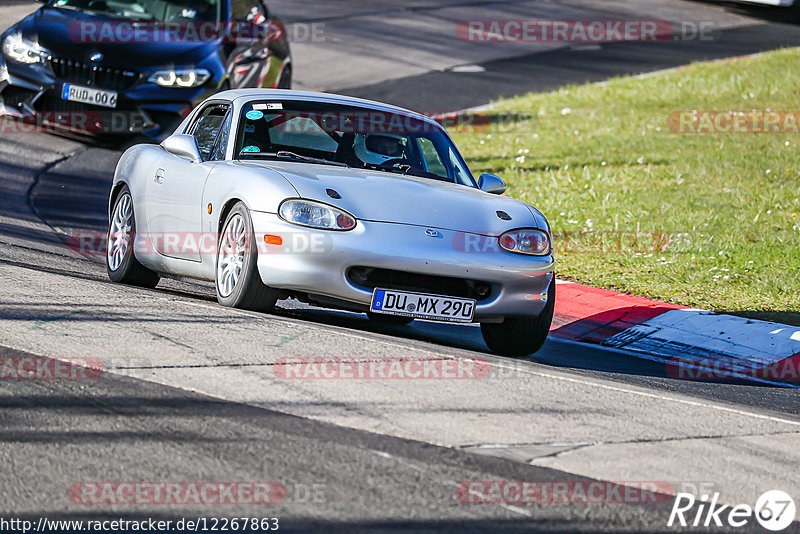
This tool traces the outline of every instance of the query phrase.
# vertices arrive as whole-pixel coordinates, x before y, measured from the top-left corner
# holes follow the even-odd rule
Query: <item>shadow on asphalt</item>
[[[752,5],[739,3],[727,2],[722,2],[719,0],[689,0],[700,4],[715,5],[725,4],[727,11],[749,17],[763,20],[769,22],[793,24],[800,24],[800,6],[786,7],[776,7]]]

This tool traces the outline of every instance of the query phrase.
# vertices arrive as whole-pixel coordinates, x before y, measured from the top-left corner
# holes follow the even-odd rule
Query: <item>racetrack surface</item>
[[[794,475],[800,431],[800,404],[796,390],[727,383],[698,383],[670,379],[661,365],[602,348],[550,340],[535,359],[516,361],[489,355],[476,327],[416,322],[407,327],[378,327],[360,315],[284,303],[274,316],[221,308],[208,284],[165,279],[155,291],[111,285],[100,257],[77,256],[65,247],[66,237],[79,231],[105,231],[108,187],[120,151],[42,134],[4,134],[0,140],[0,322],[0,356],[98,357],[106,369],[101,379],[90,381],[0,381],[3,427],[0,461],[9,468],[2,480],[0,516],[65,517],[235,515],[280,516],[283,528],[309,529],[321,523],[354,530],[620,530],[665,529],[670,505],[469,505],[455,498],[455,486],[466,480],[572,481],[585,477],[603,480],[665,481],[678,488],[687,483],[710,482],[726,503],[753,503],[764,490],[781,489],[800,498],[800,485]],[[647,2],[412,2],[399,11],[392,2],[269,2],[288,22],[323,21],[330,42],[295,45],[298,86],[384,99],[426,111],[474,106],[501,95],[671,66],[694,59],[725,56],[800,42],[800,27],[749,19],[714,5],[674,1],[659,3],[655,14]],[[544,46],[536,56],[518,46],[466,47],[441,28],[467,18],[545,17],[547,13],[573,18],[644,17],[716,21],[725,40],[708,44],[610,45],[588,51]],[[324,497],[313,503],[296,497],[274,508],[95,507],[73,503],[66,492],[73,483],[94,480],[276,480],[291,488],[322,484]],[[382,357],[411,357],[436,361],[485,359],[493,372],[476,380],[282,380],[281,356],[334,356],[356,362]],[[0,18],[7,27],[24,6],[0,7]],[[485,67],[484,73],[455,73],[451,67],[471,63]]]

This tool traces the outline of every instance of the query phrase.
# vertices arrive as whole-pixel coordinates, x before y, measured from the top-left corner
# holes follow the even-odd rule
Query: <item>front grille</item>
[[[347,278],[353,285],[371,290],[377,288],[390,289],[476,299],[480,301],[489,298],[492,292],[492,287],[490,283],[474,280],[448,277],[369,267],[352,267],[347,272]]]
[[[65,58],[51,58],[51,64],[55,75],[60,79],[67,82],[117,91],[124,91],[129,89],[139,80],[139,74],[132,71],[93,65]]]
[[[46,122],[62,124],[69,130],[74,130],[92,134],[126,134],[140,132],[152,127],[149,117],[131,104],[127,105],[124,99],[120,99],[118,109],[105,108],[61,99],[58,95],[48,92],[36,101],[35,110],[43,117]]]

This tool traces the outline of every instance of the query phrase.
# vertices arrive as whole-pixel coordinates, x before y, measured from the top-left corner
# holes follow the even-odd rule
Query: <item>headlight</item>
[[[550,240],[549,235],[545,231],[533,229],[523,229],[506,232],[499,237],[499,243],[500,247],[507,251],[517,253],[531,255],[547,255],[550,251]]]
[[[148,82],[157,84],[163,87],[170,88],[192,88],[202,86],[210,77],[210,73],[205,69],[179,69],[175,70],[169,70],[159,71],[153,74],[148,80]]]
[[[322,203],[297,199],[291,199],[283,202],[279,209],[280,217],[293,224],[315,228],[344,231],[353,229],[356,225],[356,219],[348,213],[337,208]]]
[[[25,64],[30,64],[43,63],[46,55],[44,51],[37,45],[23,38],[17,34],[10,34],[5,37],[2,42],[2,51],[4,56],[13,61]]]

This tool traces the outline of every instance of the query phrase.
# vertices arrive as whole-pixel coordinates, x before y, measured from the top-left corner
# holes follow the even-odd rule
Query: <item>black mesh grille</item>
[[[117,109],[106,108],[75,102],[63,100],[53,93],[47,93],[36,101],[35,110],[52,122],[57,119],[58,123],[74,125],[77,130],[92,134],[110,133],[125,134],[141,131],[152,126],[151,119],[131,104],[121,99]]]
[[[30,105],[33,99],[37,93],[36,92],[14,86],[8,86],[2,95],[2,99],[5,105],[10,107],[19,108],[20,105],[24,103]]]
[[[492,290],[491,284],[480,281],[392,270],[367,267],[353,267],[347,271],[347,278],[352,284],[370,290],[378,288],[401,290],[483,300],[491,296]]]
[[[139,74],[131,71],[92,65],[70,59],[58,58],[51,58],[51,64],[55,75],[60,79],[71,83],[80,84],[117,91],[125,91],[134,85],[139,78]]]

